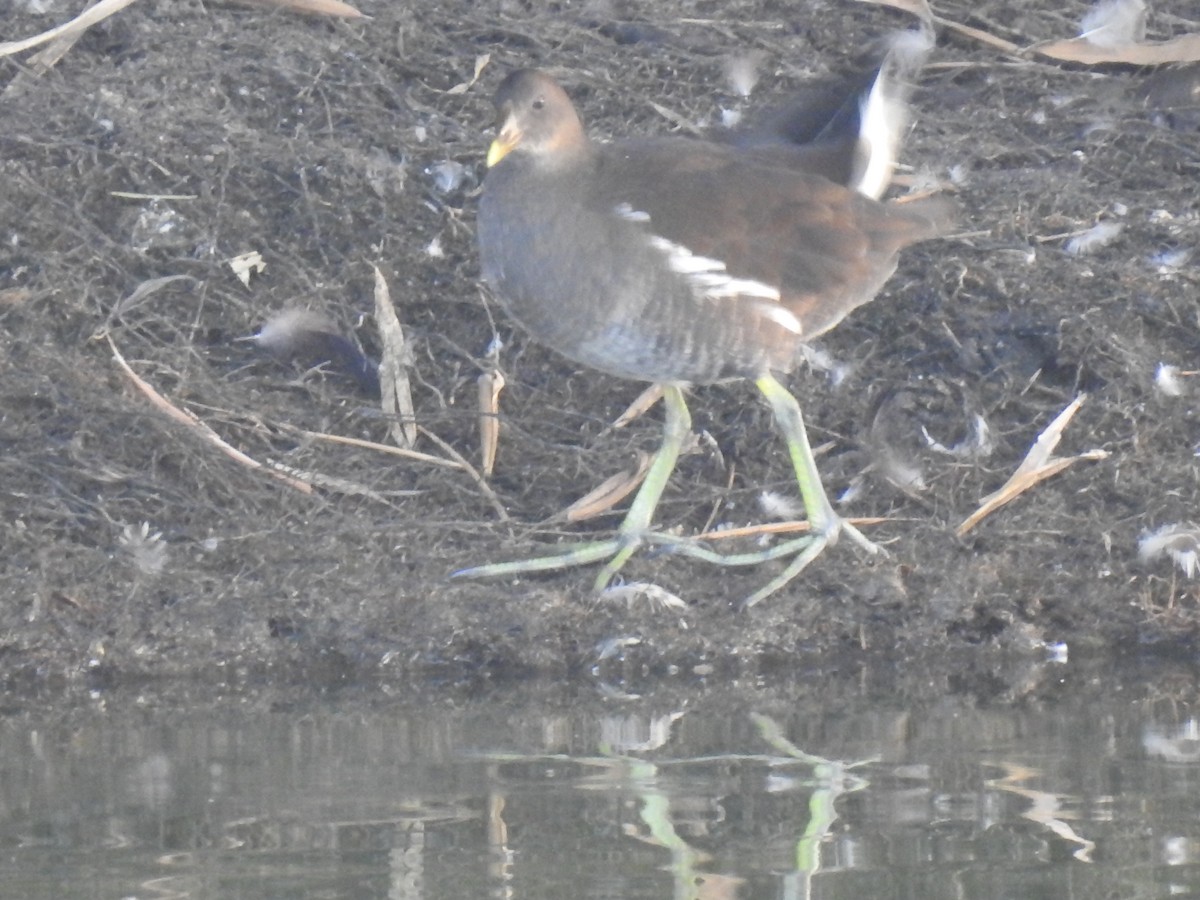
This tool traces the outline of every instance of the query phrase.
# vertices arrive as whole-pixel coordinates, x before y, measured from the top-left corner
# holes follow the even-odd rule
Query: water
[[[1200,896],[1200,720],[1194,710],[1195,673],[1080,674],[1067,666],[1047,666],[1027,685],[1012,685],[991,697],[950,691],[907,704],[851,681],[786,686],[672,685],[634,697],[595,685],[498,691],[474,700],[414,702],[364,688],[330,697],[247,697],[197,706],[106,694],[56,712],[13,706],[0,720],[0,897],[25,898],[685,898],[1123,898]]]

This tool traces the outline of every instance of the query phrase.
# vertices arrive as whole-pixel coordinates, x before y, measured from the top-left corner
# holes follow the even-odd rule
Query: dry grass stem
[[[135,0],[101,0],[73,19],[61,25],[26,39],[0,43],[0,57],[8,56],[63,38],[77,36],[87,29],[113,15],[131,4]]]
[[[462,465],[457,461],[390,445],[358,438],[321,432],[311,431],[284,424],[275,427],[315,440],[357,447],[443,467],[458,469],[463,469]]]
[[[509,516],[499,498],[483,476],[456,450],[449,444],[428,429],[418,426],[418,431],[432,441],[463,469],[472,479],[493,508],[499,520],[505,522],[509,521]]]
[[[303,493],[313,493],[313,486],[309,483],[286,474],[256,460],[230,445],[209,426],[192,413],[175,406],[147,382],[132,370],[109,335],[107,340],[114,357],[120,368],[139,390],[161,411],[171,418],[195,432],[203,439],[237,462],[249,468],[261,470]]]
[[[341,18],[365,18],[364,14],[355,8],[338,0],[234,0],[244,5],[280,7],[295,13],[311,15],[318,15]]]
[[[933,15],[927,0],[858,0],[858,2],[894,9],[911,14],[926,22],[932,21]]]
[[[811,530],[811,522],[797,520],[787,522],[765,523],[757,525],[703,532],[694,537],[698,540],[721,540],[779,534],[804,533]],[[885,517],[855,517],[842,520],[854,526],[870,526],[884,523],[891,520]]]
[[[446,93],[451,95],[455,95],[464,93],[477,82],[480,76],[490,61],[490,54],[483,54],[475,57],[473,76],[470,80],[453,86]]]

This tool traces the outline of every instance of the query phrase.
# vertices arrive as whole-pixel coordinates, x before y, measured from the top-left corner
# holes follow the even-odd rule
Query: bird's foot
[[[471,567],[453,572],[451,578],[474,579],[509,576],[518,574],[553,571],[604,562],[594,581],[594,591],[598,594],[604,591],[625,564],[644,543],[653,538],[667,538],[667,535],[641,535],[626,533],[619,533],[610,539],[579,544],[562,553],[548,556]]]
[[[577,545],[562,553],[542,557],[469,567],[452,572],[450,578],[478,579],[508,576],[527,573],[555,571],[595,563],[613,557],[621,551],[623,545],[619,536],[608,540],[589,542]]]
[[[831,545],[837,542],[838,537],[843,534],[850,538],[858,547],[871,555],[886,555],[887,551],[882,547],[869,539],[854,525],[847,520],[834,514],[832,524],[833,535],[827,542]],[[825,531],[829,533],[829,525]]]
[[[791,561],[782,572],[739,604],[739,609],[748,609],[780,590],[805,570],[826,548],[835,545],[843,534],[848,537],[863,550],[872,555],[887,554],[883,548],[866,537],[856,526],[829,509],[823,522],[819,525],[814,523],[812,533],[804,537],[789,541],[763,552],[771,554],[771,558],[792,557]],[[749,558],[757,554],[743,554]]]
[[[843,533],[863,550],[873,555],[886,552],[847,520],[830,511],[822,524],[810,533],[759,551],[740,553],[722,553],[695,539],[661,532],[619,533],[611,539],[583,543],[559,554],[465,568],[452,573],[451,578],[474,579],[505,577],[520,574],[555,571],[603,562],[593,584],[593,591],[599,595],[610,589],[612,581],[637,550],[648,545],[669,553],[675,553],[719,566],[751,566],[778,559],[791,559],[782,572],[739,604],[740,609],[749,608],[783,588],[805,570],[826,548],[836,544]]]
[[[843,533],[862,549],[873,555],[887,553],[884,549],[870,540],[854,525],[829,509],[821,525],[813,527],[812,532],[759,551],[739,553],[722,553],[701,542],[667,535],[647,534],[644,540],[670,551],[719,566],[751,566],[778,559],[791,559],[784,571],[741,602],[738,609],[749,608],[778,591],[798,576],[827,548],[837,543]]]

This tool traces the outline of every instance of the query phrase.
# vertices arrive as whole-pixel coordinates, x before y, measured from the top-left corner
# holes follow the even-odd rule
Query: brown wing
[[[700,255],[720,260],[733,277],[755,280],[779,288],[783,305],[801,320],[805,340],[828,330],[856,307],[871,300],[894,270],[901,248],[944,232],[947,217],[944,204],[933,202],[899,204],[874,201],[816,175],[768,164],[751,152],[689,140],[668,138],[602,146],[594,184],[595,202],[627,207],[649,215],[649,230]]]

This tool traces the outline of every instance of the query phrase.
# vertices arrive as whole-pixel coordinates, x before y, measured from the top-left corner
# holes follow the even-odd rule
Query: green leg
[[[664,388],[665,421],[663,441],[636,497],[618,531],[619,550],[599,572],[593,587],[598,592],[605,589],[611,579],[636,551],[649,531],[654,512],[675,467],[684,442],[691,431],[691,416],[681,389],[677,385],[667,384]]]
[[[756,379],[756,385],[768,401],[784,436],[813,534],[818,535],[827,531],[830,524],[836,522],[837,516],[823,488],[808,439],[801,410],[793,395],[773,376],[768,374]]]
[[[835,512],[825,492],[810,447],[799,404],[787,389],[768,373],[755,380],[783,432],[811,529],[809,534],[758,552],[725,555],[691,540],[651,531],[652,518],[692,424],[681,388],[668,384],[664,390],[666,416],[663,442],[626,517],[614,538],[582,544],[558,555],[480,566],[457,571],[452,577],[478,578],[557,570],[606,561],[600,570],[594,584],[596,592],[603,591],[612,578],[644,543],[651,543],[686,556],[721,566],[756,565],[773,559],[791,559],[784,571],[743,601],[743,608],[752,606],[784,587],[844,533],[871,554],[881,550]]]
[[[649,533],[644,537],[647,542],[664,545],[674,552],[721,566],[750,566],[777,559],[790,559],[784,571],[743,601],[742,608],[752,606],[779,590],[796,577],[844,532],[870,553],[880,549],[835,512],[823,488],[811,450],[799,405],[793,396],[773,376],[765,375],[755,382],[768,401],[784,435],[810,525],[810,533],[761,551],[736,554],[723,554],[696,542],[686,542],[672,536]]]
[[[800,407],[791,393],[772,376],[768,374],[756,379],[756,384],[768,401],[784,435],[812,532],[810,537],[787,543],[774,550],[793,548],[800,551],[782,573],[744,601],[743,607],[752,606],[783,587],[798,575],[844,532],[865,550],[874,554],[881,549],[868,539],[855,527],[841,518],[834,510],[823,488],[807,436]]]
[[[683,444],[691,429],[691,420],[682,391],[678,386],[667,384],[664,389],[664,402],[666,413],[663,442],[615,538],[581,544],[563,553],[539,558],[478,566],[457,571],[450,577],[461,578],[499,577],[530,572],[554,571],[608,560],[595,579],[595,590],[601,591],[641,545],[648,534],[654,512],[676,463]],[[667,543],[679,542],[679,538],[668,538]]]

